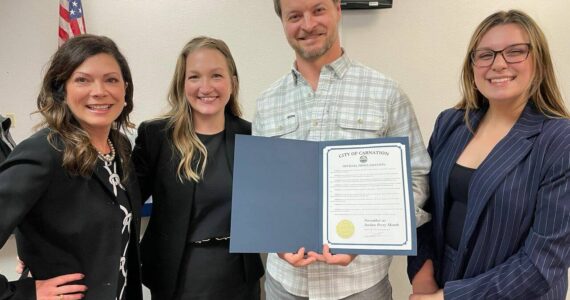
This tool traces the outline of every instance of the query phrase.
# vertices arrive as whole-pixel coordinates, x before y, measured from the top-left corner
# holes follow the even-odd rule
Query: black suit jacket
[[[9,128],[11,127],[11,120],[0,115],[0,163],[2,163],[7,157],[11,151],[11,149],[16,145],[13,141],[9,132]]]
[[[123,215],[112,191],[102,183],[109,180],[94,174],[90,177],[72,176],[62,166],[62,153],[49,144],[47,137],[49,129],[43,129],[18,145],[4,163],[0,167],[0,244],[4,244],[12,232],[17,228],[17,240],[19,256],[29,268],[35,279],[45,280],[57,276],[72,273],[83,273],[86,277],[80,282],[88,286],[85,299],[115,299],[117,295],[117,282],[121,253],[121,234]],[[125,187],[132,209],[131,237],[128,258],[128,278],[127,295],[128,299],[142,299],[138,250],[140,194],[136,181],[129,180]],[[10,283],[0,275],[0,299],[35,299],[35,283],[28,279]]]
[[[143,283],[152,290],[171,298],[175,291],[179,276],[179,271],[187,241],[187,233],[189,225],[193,201],[195,184],[187,181],[181,183],[177,175],[177,168],[179,161],[179,157],[173,149],[171,141],[172,131],[167,128],[167,119],[162,119],[145,122],[140,124],[133,154],[133,159],[141,187],[143,199],[153,196],[153,207],[149,223],[141,243],[141,252],[143,276]],[[227,147],[227,157],[230,164],[230,169],[233,173],[233,166],[235,134],[251,134],[251,123],[226,113],[225,128],[225,139]],[[257,281],[263,274],[263,267],[259,254],[243,254],[244,267],[248,281]]]

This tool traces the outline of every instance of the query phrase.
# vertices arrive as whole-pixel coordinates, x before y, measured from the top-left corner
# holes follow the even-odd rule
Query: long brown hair
[[[229,73],[232,78],[232,90],[229,101],[225,108],[225,112],[238,117],[242,114],[238,103],[239,81],[236,64],[226,43],[221,40],[202,36],[193,39],[184,46],[177,60],[175,70],[170,86],[168,97],[170,109],[165,116],[168,120],[168,125],[172,130],[172,142],[174,147],[180,158],[177,171],[179,180],[197,181],[202,177],[206,166],[207,154],[206,148],[202,143],[196,134],[192,117],[192,109],[185,95],[186,61],[189,55],[193,52],[199,49],[205,48],[217,50],[225,57]]]
[[[88,134],[80,125],[65,102],[66,96],[65,84],[74,71],[78,67],[87,59],[95,55],[103,53],[111,55],[117,62],[121,70],[122,76],[126,84],[125,101],[126,105],[119,116],[114,122],[109,137],[114,143],[117,154],[121,161],[123,173],[123,181],[128,175],[128,164],[131,148],[129,142],[120,131],[125,132],[134,126],[129,120],[129,115],[133,108],[133,95],[134,87],[129,67],[125,58],[111,39],[103,36],[85,34],[73,38],[64,43],[55,53],[52,57],[47,71],[44,77],[37,101],[38,112],[44,117],[38,127],[47,127],[51,129],[48,139],[53,147],[63,152],[63,167],[72,175],[90,176],[95,168],[98,152],[92,145]]]
[[[462,98],[455,108],[465,109],[465,121],[469,124],[468,116],[470,111],[478,109],[487,104],[488,100],[478,91],[474,81],[474,73],[471,55],[478,45],[482,37],[492,28],[499,25],[510,24],[515,24],[519,26],[528,34],[529,38],[530,47],[532,54],[532,62],[535,71],[532,80],[528,93],[529,99],[541,113],[549,117],[566,118],[570,117],[559,89],[557,83],[549,49],[544,33],[532,18],[524,12],[517,10],[511,10],[507,11],[499,11],[489,16],[481,22],[472,35],[464,61],[461,76]]]

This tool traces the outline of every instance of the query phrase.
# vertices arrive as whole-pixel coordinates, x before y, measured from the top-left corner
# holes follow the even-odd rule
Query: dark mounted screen
[[[384,0],[374,1],[352,0],[341,0],[341,9],[378,9],[391,8],[393,0]]]

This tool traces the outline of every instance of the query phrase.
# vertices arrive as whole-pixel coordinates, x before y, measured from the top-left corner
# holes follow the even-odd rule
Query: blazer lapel
[[[133,215],[134,225],[134,229],[132,228],[131,234],[139,235],[139,224],[141,209],[142,207],[140,191],[138,186],[135,178],[130,177],[130,179],[126,181],[126,186],[125,192],[127,196],[131,209]],[[134,167],[131,163],[131,170],[134,170]],[[130,174],[130,176],[135,176],[134,174]],[[119,173],[124,175],[124,172]]]
[[[445,125],[453,131],[449,133],[449,138],[445,138],[446,142],[440,149],[434,149],[432,153],[440,153],[441,157],[437,158],[438,162],[442,166],[440,170],[437,170],[437,174],[430,174],[438,179],[431,182],[436,185],[433,189],[434,196],[438,197],[439,201],[434,201],[436,213],[440,216],[445,216],[447,193],[449,185],[449,178],[451,171],[459,156],[473,136],[473,134],[465,124],[462,114],[460,118],[457,118],[450,124]],[[470,118],[471,128],[476,129],[482,116],[483,116],[486,110],[481,110],[470,113]],[[445,218],[438,218],[439,222],[434,226],[438,226],[434,232],[439,233],[438,239],[443,243],[438,243],[443,245],[445,228]]]
[[[527,155],[531,149],[534,141],[532,138],[540,133],[545,116],[539,113],[535,110],[533,105],[529,103],[513,127],[505,137],[495,146],[491,152],[475,172],[470,182],[468,196],[468,207],[461,241],[459,247],[460,251],[466,249],[467,244],[474,232],[479,219],[484,209],[496,190],[504,180],[509,172],[511,172]]]
[[[133,217],[136,222],[134,228],[136,234],[138,234],[138,223],[140,211],[142,204],[140,198],[141,198],[139,190],[137,185],[134,183],[137,181],[132,178],[125,183],[121,182],[121,186],[125,187],[125,193],[130,204]],[[117,198],[111,184],[109,182],[109,176],[108,172],[102,164],[98,163],[94,172],[94,176],[109,194],[113,201],[117,202]],[[121,167],[121,163],[117,163],[117,174],[123,174]],[[136,176],[133,172],[130,176]],[[117,190],[121,187],[117,186]]]
[[[231,174],[233,174],[234,156],[235,138],[235,134],[236,130],[234,125],[227,112],[225,115],[225,141],[226,145],[225,149],[228,162],[228,166],[230,170]]]
[[[109,182],[109,176],[110,176],[108,172],[105,168],[102,163],[98,162],[96,165],[94,172],[94,176],[100,183],[103,187],[110,195],[114,202],[115,200],[116,202],[116,196],[112,188],[112,186]]]

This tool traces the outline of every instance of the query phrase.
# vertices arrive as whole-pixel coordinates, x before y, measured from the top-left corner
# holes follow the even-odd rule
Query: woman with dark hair
[[[409,299],[565,299],[568,287],[568,269],[570,265],[570,117],[558,88],[547,42],[538,25],[525,13],[515,10],[498,12],[486,18],[477,28],[471,39],[462,72],[463,98],[456,107],[445,111],[438,117],[428,148],[432,161],[430,176],[431,196],[427,203],[432,216],[432,221],[418,229],[418,256],[409,258],[408,270],[414,293]]]
[[[259,254],[230,254],[229,249],[234,143],[236,134],[251,134],[251,124],[240,118],[241,113],[238,103],[239,80],[236,66],[229,49],[223,41],[206,37],[197,37],[186,44],[178,58],[168,97],[171,110],[162,118],[142,123],[139,128],[133,155],[136,171],[141,185],[143,200],[152,195],[153,207],[149,224],[141,243],[143,282],[151,290],[152,298],[157,300],[180,299],[235,299],[254,300],[260,297],[259,279],[263,274],[263,268]]]
[[[19,144],[0,168],[0,244],[4,244],[15,229],[19,255],[29,268],[34,277],[10,282],[0,275],[0,299],[142,299],[140,279],[138,247],[140,194],[130,166],[130,143],[122,132],[133,126],[129,121],[129,114],[133,108],[133,84],[128,64],[113,41],[106,37],[90,35],[82,35],[65,42],[52,57],[37,100],[38,111],[42,116],[41,130]]]

